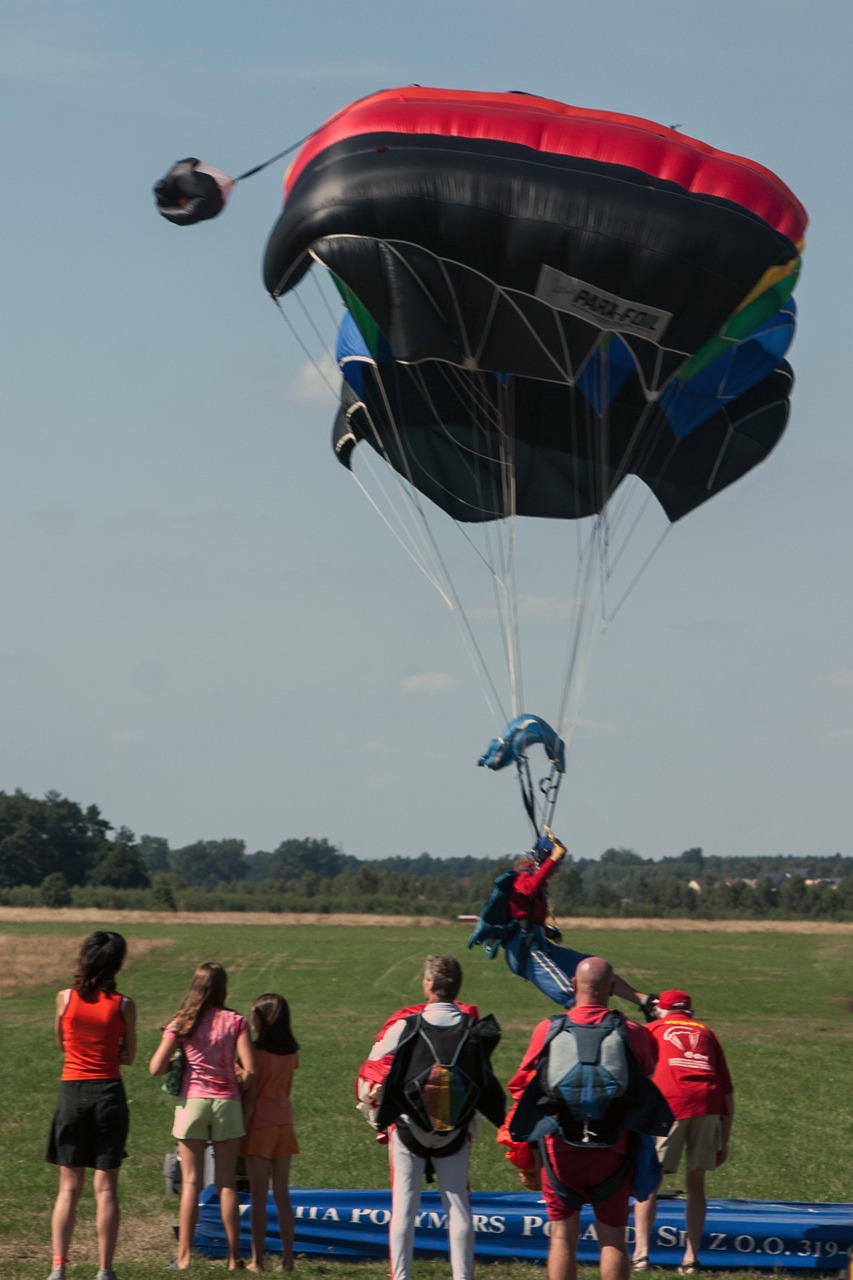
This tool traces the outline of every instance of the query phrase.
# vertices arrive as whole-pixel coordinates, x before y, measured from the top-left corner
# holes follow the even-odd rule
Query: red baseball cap
[[[687,1011],[692,1010],[692,1001],[690,996],[685,991],[677,989],[671,989],[661,993],[658,998],[658,1002],[659,1008]]]

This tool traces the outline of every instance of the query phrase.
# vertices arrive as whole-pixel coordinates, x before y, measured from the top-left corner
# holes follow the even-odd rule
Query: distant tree
[[[850,912],[853,911],[853,876],[845,876],[840,881],[836,891],[840,909]]]
[[[694,879],[699,881],[706,868],[706,859],[701,848],[692,848],[683,852],[676,858],[665,858],[661,860],[661,868],[667,873],[676,875],[680,879],[687,880]]]
[[[43,800],[34,799],[19,789],[12,794],[0,793],[0,888],[21,885],[40,885],[52,872],[61,872],[68,885],[83,884],[112,827],[94,805],[84,809],[54,791],[47,792]]]
[[[265,850],[246,855],[246,882],[253,884],[259,884],[271,878],[270,866],[273,855]]]
[[[244,880],[249,870],[245,854],[245,842],[237,839],[199,841],[173,852],[170,859],[171,868],[187,885],[209,888]]]
[[[654,888],[654,900],[658,908],[666,914],[672,915],[686,907],[688,889],[684,882],[673,875],[657,875],[652,881]]]
[[[59,908],[71,905],[72,901],[72,896],[70,888],[62,872],[52,872],[42,881],[39,891],[42,903],[49,908]]]
[[[807,910],[808,904],[808,889],[802,876],[790,876],[782,885],[779,890],[778,897],[779,907],[785,914],[796,915],[804,914]]]
[[[740,879],[734,881],[728,888],[729,908],[741,914],[756,914],[758,910],[758,902],[753,886]]]
[[[775,908],[777,901],[777,893],[771,876],[763,875],[757,880],[754,892],[757,913],[762,917],[766,916]]]
[[[582,874],[579,868],[569,854],[564,860],[556,875],[549,880],[548,891],[556,913],[561,914],[578,913],[585,903],[585,892]]]
[[[359,896],[374,897],[378,895],[383,878],[370,864],[362,864],[354,878],[354,890]],[[399,891],[400,885],[398,879],[396,887]]]
[[[154,909],[166,911],[177,911],[177,905],[171,885],[165,878],[159,878],[154,881],[151,897]]]
[[[116,838],[103,844],[96,858],[88,879],[88,883],[116,888],[147,888],[150,884],[150,878],[132,831],[125,827],[121,827],[116,834]]]
[[[358,871],[360,864],[358,859],[345,855],[326,839],[285,839],[271,855],[267,873],[270,879],[280,883],[288,883],[299,879],[309,870],[317,877],[322,879],[335,877],[345,871]]]
[[[299,895],[309,899],[315,898],[321,886],[321,879],[313,870],[306,870],[294,885],[294,889],[298,891]]]
[[[619,914],[621,907],[621,897],[617,891],[603,881],[594,883],[587,895],[587,902],[589,907],[597,911],[604,911]]]
[[[170,849],[168,841],[162,837],[144,834],[139,838],[138,849],[141,857],[148,871],[154,873],[167,873],[170,869]]]

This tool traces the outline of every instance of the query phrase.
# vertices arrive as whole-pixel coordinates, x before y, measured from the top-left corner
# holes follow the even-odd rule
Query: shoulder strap
[[[568,1030],[573,1029],[575,1025],[566,1013],[553,1015],[550,1020],[550,1026],[539,1054],[540,1061],[546,1050],[557,1034],[563,1030]]]

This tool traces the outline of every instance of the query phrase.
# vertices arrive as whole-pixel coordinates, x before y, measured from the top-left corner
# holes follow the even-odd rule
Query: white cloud
[[[298,404],[315,406],[319,405],[328,406],[337,396],[337,389],[340,383],[340,372],[331,357],[325,356],[319,361],[304,364],[297,375],[289,384],[285,390],[285,398]]]
[[[455,686],[455,682],[448,674],[437,672],[426,672],[413,675],[404,676],[401,681],[401,688],[404,693],[418,695],[429,695],[451,691]]]
[[[18,43],[0,44],[0,78],[39,82],[59,80],[69,75],[77,75],[92,66],[79,56],[41,45]]]
[[[127,730],[123,731],[116,731],[108,735],[108,741],[111,746],[119,748],[126,747],[131,747],[143,743],[147,740],[147,735],[142,730]]]
[[[615,722],[587,719],[582,717],[578,717],[575,723],[575,730],[580,730],[594,734],[606,736],[620,735],[624,734],[624,725]]]
[[[831,673],[828,680],[831,687],[843,692],[853,692],[853,668],[844,666]]]

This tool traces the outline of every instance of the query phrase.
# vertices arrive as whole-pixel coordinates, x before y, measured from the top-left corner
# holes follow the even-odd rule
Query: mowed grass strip
[[[392,1010],[419,999],[423,958],[428,951],[455,953],[465,968],[463,997],[498,1017],[504,1033],[494,1064],[503,1081],[513,1074],[536,1022],[554,1009],[536,990],[510,975],[501,957],[490,963],[480,950],[466,953],[467,925],[403,926],[253,925],[249,917],[237,923],[125,923],[117,916],[99,924],[125,933],[130,951],[120,987],[138,1002],[140,1045],[136,1065],[124,1074],[132,1113],[129,1153],[120,1178],[124,1220],[116,1265],[123,1280],[151,1280],[172,1256],[176,1203],[164,1197],[162,1158],[171,1147],[172,1104],[145,1070],[163,1024],[176,1009],[197,963],[217,959],[229,969],[229,1004],[245,1013],[263,991],[281,991],[290,1000],[302,1064],[295,1083],[296,1122],[302,1153],[292,1164],[295,1186],[359,1188],[387,1186],[386,1153],[354,1108],[353,1077],[380,1025]],[[724,1043],[736,1083],[737,1111],[730,1161],[708,1179],[711,1196],[839,1202],[850,1198],[847,1158],[853,1126],[848,1105],[853,1083],[852,934],[679,932],[647,922],[641,929],[566,931],[569,945],[604,956],[642,989],[683,986]],[[95,923],[5,923],[0,934],[0,1013],[3,1029],[0,1052],[6,1100],[0,1125],[4,1158],[3,1212],[0,1216],[0,1274],[12,1280],[43,1277],[49,1268],[49,1220],[56,1188],[56,1170],[42,1159],[60,1066],[52,1025],[54,992],[69,983],[79,942]],[[474,1147],[471,1184],[474,1189],[515,1190],[519,1184],[487,1125]],[[96,1259],[89,1179],[74,1242],[69,1280],[92,1276]],[[299,1259],[305,1277],[387,1277],[387,1263],[365,1264]],[[542,1276],[541,1269],[525,1264],[495,1264],[483,1270],[493,1280]],[[446,1262],[420,1262],[416,1269],[420,1280],[447,1276]],[[198,1275],[222,1273],[224,1264],[196,1262]]]

